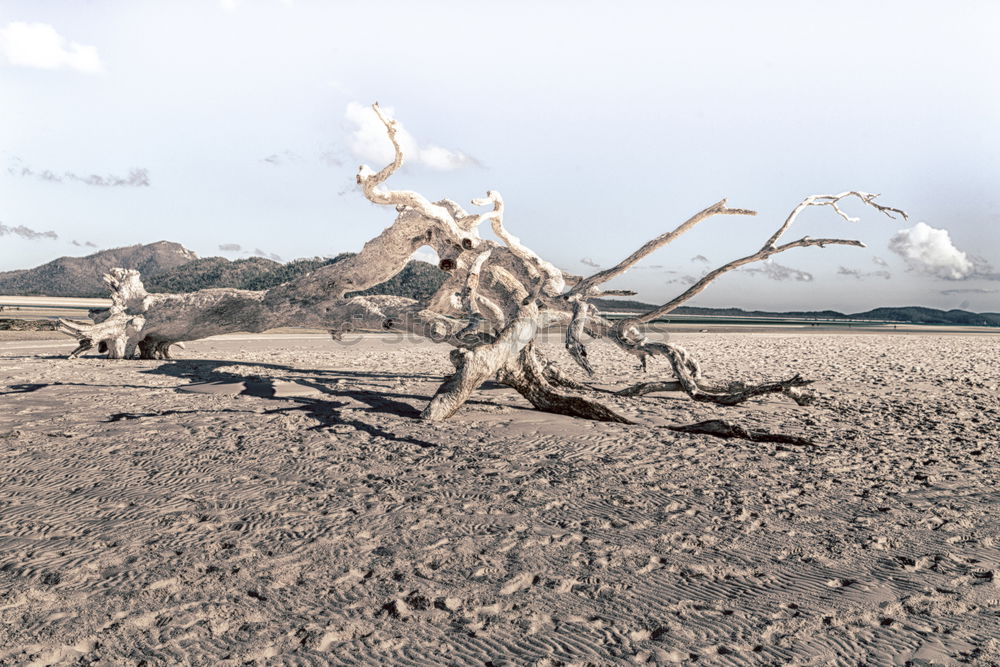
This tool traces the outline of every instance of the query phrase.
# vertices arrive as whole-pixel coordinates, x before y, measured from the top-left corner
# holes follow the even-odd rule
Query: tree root
[[[515,361],[507,363],[499,370],[498,380],[518,391],[537,409],[547,412],[594,420],[627,424],[634,423],[609,408],[597,402],[581,396],[558,391],[546,378],[545,369],[540,362],[532,346],[528,345],[520,353]]]

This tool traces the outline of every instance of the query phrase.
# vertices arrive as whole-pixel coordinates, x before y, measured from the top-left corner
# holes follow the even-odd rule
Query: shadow
[[[225,409],[220,410],[171,410],[143,413],[126,412],[111,414],[108,418],[104,420],[104,423],[112,423],[122,421],[138,420],[145,418],[180,415],[212,413],[238,413],[253,414],[253,411]]]
[[[10,385],[10,391],[0,392],[0,395],[16,394],[21,393],[30,393],[49,386],[49,384],[43,384],[23,383],[21,384]]]
[[[427,401],[430,397],[419,395],[389,395],[380,392],[342,388],[333,389],[321,379],[309,379],[301,377],[302,369],[276,364],[223,360],[175,360],[139,372],[154,375],[161,375],[195,382],[242,383],[244,387],[240,394],[270,400],[295,403],[294,405],[265,410],[263,414],[274,414],[294,411],[303,412],[319,423],[307,430],[323,430],[335,425],[346,425],[375,437],[431,448],[437,445],[420,439],[397,435],[373,425],[354,419],[345,418],[341,410],[349,403],[308,397],[275,397],[271,381],[255,376],[247,376],[219,370],[222,366],[241,366],[270,369],[288,373],[288,377],[278,378],[312,388],[327,396],[353,399],[368,406],[372,411],[412,419],[419,418],[420,411],[400,398],[410,398]],[[402,378],[432,381],[443,381],[440,375],[322,370],[308,370],[309,375],[326,376],[331,382],[342,379],[390,379],[395,382]],[[169,414],[189,414],[196,411],[167,411],[146,415],[139,413],[119,413],[113,421]]]

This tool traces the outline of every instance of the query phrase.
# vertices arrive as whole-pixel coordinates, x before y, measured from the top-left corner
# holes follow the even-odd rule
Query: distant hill
[[[673,313],[680,315],[728,317],[764,317],[798,319],[837,320],[859,320],[882,321],[919,324],[939,324],[993,326],[1000,326],[1000,313],[976,313],[960,310],[943,311],[931,308],[913,306],[909,307],[883,307],[859,313],[847,314],[832,310],[775,312],[754,310],[749,311],[738,308],[715,308],[679,307]],[[601,311],[640,312],[651,310],[657,306],[636,301],[604,299],[594,299],[593,302]]]
[[[207,288],[226,287],[251,290],[264,290],[291,280],[306,273],[355,255],[345,252],[332,258],[299,259],[284,264],[260,257],[232,260],[221,257],[198,258],[195,253],[176,243],[161,241],[156,243],[104,250],[85,257],[63,257],[32,269],[0,272],[0,294],[15,296],[106,297],[109,291],[100,278],[111,268],[120,267],[140,270],[146,289],[158,293],[185,293]],[[433,264],[411,260],[404,269],[389,281],[355,294],[390,294],[425,300],[434,294],[446,278],[446,274]]]
[[[232,260],[220,257],[198,258],[195,253],[176,243],[161,241],[156,243],[104,250],[82,258],[64,257],[32,269],[0,272],[0,294],[81,297],[107,297],[108,291],[100,278],[111,267],[138,269],[149,292],[184,293],[208,288],[225,287],[252,290],[265,290],[355,254],[343,253],[332,258],[299,259],[284,264],[260,257]],[[873,320],[905,323],[1000,326],[1000,313],[977,313],[912,306],[878,308],[860,313],[846,314],[831,310],[778,312],[724,308],[681,307],[674,311],[677,315],[786,318],[828,320]],[[356,294],[385,294],[403,296],[424,301],[430,298],[444,282],[447,274],[432,264],[412,259],[402,271],[390,280]],[[634,312],[652,310],[654,305],[632,300],[594,299],[592,303],[604,312]]]
[[[191,292],[206,288],[223,287],[252,290],[264,290],[289,281],[306,273],[353,256],[355,253],[342,253],[332,258],[299,259],[285,264],[257,257],[232,261],[218,256],[195,260],[159,274],[143,282],[150,292],[173,293]],[[385,294],[403,296],[424,301],[429,299],[443,283],[447,275],[437,267],[426,262],[411,260],[400,273],[388,281],[351,295]]]
[[[341,259],[343,255],[330,259],[324,258],[300,259],[285,264],[259,257],[252,257],[233,261],[222,257],[210,257],[193,260],[150,277],[143,275],[143,281],[148,291],[162,293],[181,293],[197,291],[203,289],[224,287],[251,290],[264,290]]]
[[[100,251],[84,257],[63,257],[32,269],[0,272],[0,295],[32,295],[78,297],[107,297],[108,291],[102,280],[102,275],[112,268],[121,267],[138,270],[146,277],[153,277],[161,273],[197,259],[196,254],[177,243],[162,241],[145,245],[137,245]]]

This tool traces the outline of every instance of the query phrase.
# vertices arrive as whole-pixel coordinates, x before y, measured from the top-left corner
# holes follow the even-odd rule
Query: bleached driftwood
[[[566,325],[566,347],[572,357],[589,375],[594,371],[587,358],[586,337],[605,338],[637,357],[645,368],[648,357],[661,356],[670,362],[674,378],[641,383],[616,392],[619,397],[637,397],[656,391],[683,391],[695,400],[733,406],[761,394],[782,393],[803,404],[810,398],[801,388],[809,383],[799,376],[755,385],[735,383],[712,384],[703,378],[700,365],[679,345],[648,341],[639,328],[676,309],[726,272],[795,248],[834,245],[864,246],[857,240],[806,237],[779,245],[779,241],[805,207],[826,205],[851,222],[837,204],[850,196],[888,215],[905,212],[875,202],[877,195],[855,191],[806,197],[758,251],[712,270],[677,297],[648,312],[614,322],[602,316],[590,299],[611,294],[632,294],[625,290],[603,290],[602,285],[702,222],[717,215],[756,215],[755,211],[728,207],[725,199],[702,210],[671,231],[657,237],[613,267],[586,277],[570,275],[544,260],[505,228],[503,197],[495,190],[471,203],[492,208],[484,213],[469,213],[451,199],[432,202],[416,192],[384,188],[386,180],[403,165],[404,155],[397,138],[397,125],[376,104],[372,107],[384,124],[394,150],[394,160],[378,172],[362,165],[356,179],[366,199],[397,210],[395,221],[365,245],[359,254],[265,291],[210,289],[188,294],[147,294],[138,272],[115,268],[105,279],[112,292],[113,307],[87,324],[62,320],[59,328],[81,342],[71,357],[97,345],[112,357],[168,358],[170,345],[229,332],[258,332],[277,327],[325,328],[335,334],[355,329],[404,331],[453,346],[452,360],[457,370],[437,390],[421,415],[428,420],[441,420],[452,416],[486,380],[495,379],[516,389],[537,409],[591,419],[628,423],[628,419],[594,399],[601,391],[571,379],[551,362],[543,362],[533,344],[540,332],[553,325]],[[414,252],[425,245],[434,249],[448,278],[427,304],[395,296],[347,296],[388,280],[402,270]],[[481,238],[478,228],[487,221],[500,242]],[[715,427],[698,431],[747,435],[737,427]]]

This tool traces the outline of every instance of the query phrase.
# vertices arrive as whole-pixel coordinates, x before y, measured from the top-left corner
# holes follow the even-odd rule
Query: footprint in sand
[[[536,574],[530,572],[526,572],[516,576],[511,579],[501,588],[500,593],[504,595],[509,595],[529,588],[537,582],[538,578]]]

